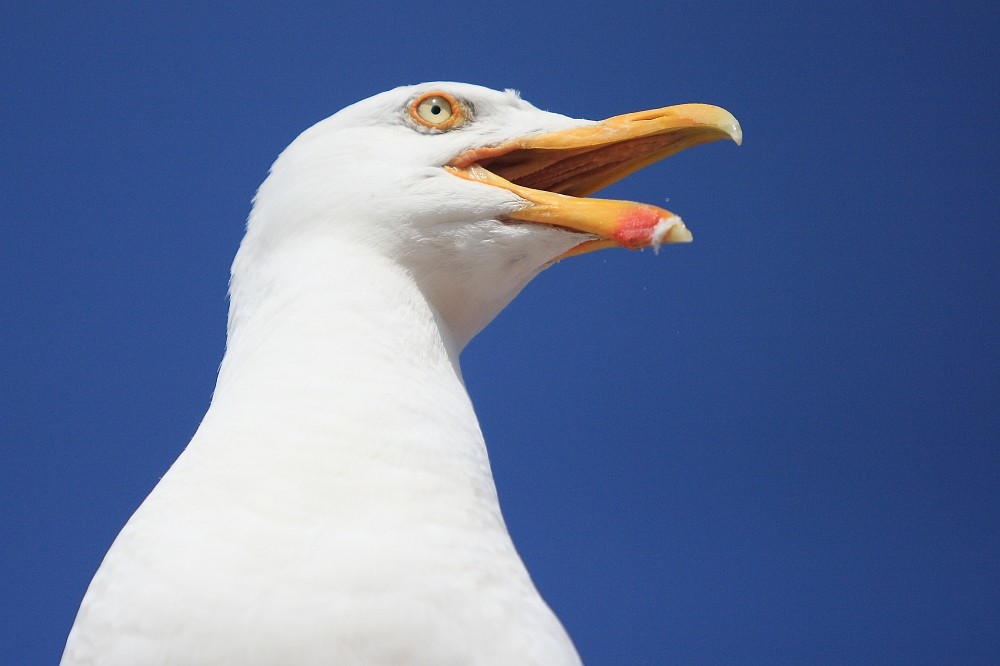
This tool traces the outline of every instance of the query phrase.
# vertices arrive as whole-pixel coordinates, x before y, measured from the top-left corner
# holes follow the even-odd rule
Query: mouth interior
[[[538,148],[524,147],[517,142],[466,151],[451,162],[450,166],[465,169],[478,166],[512,183],[523,187],[576,197],[586,197],[601,189],[650,164],[705,140],[696,132],[680,130],[588,145]]]
[[[585,197],[609,185],[635,170],[659,158],[657,154],[679,142],[677,135],[652,135],[604,145],[561,149],[513,148],[495,155],[479,158],[475,163],[487,170],[513,183],[524,187],[577,197]]]

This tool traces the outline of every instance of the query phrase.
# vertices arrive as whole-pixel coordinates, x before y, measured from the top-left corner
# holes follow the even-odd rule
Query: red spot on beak
[[[653,231],[663,215],[663,211],[650,207],[644,207],[630,210],[619,219],[617,229],[612,233],[612,238],[621,245],[631,249],[639,249],[650,244]]]

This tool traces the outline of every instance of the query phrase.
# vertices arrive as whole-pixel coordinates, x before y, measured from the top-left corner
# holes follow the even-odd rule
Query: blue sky
[[[0,444],[5,463],[0,480],[0,660],[13,664],[55,663],[87,583],[117,531],[186,444],[208,405],[224,347],[228,272],[254,192],[274,158],[300,131],[351,102],[400,84],[445,79],[516,88],[539,107],[589,119],[680,102],[710,102],[729,108],[744,125],[745,144],[701,146],[637,174],[602,194],[663,205],[685,217],[696,243],[652,252],[605,251],[563,262],[537,279],[463,354],[465,375],[483,424],[508,524],[530,571],[590,665],[677,663],[995,663],[1000,660],[1000,215],[1000,154],[994,126],[1000,114],[1000,13],[992,3],[811,3],[659,2],[616,4],[346,3],[190,4],[18,3],[0,21],[0,152],[5,182],[0,191]]]

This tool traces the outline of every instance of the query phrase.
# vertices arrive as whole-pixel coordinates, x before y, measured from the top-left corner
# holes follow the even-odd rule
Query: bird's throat
[[[223,475],[252,475],[255,484],[276,485],[272,493],[247,500],[263,505],[277,496],[297,505],[297,512],[334,515],[339,529],[378,514],[383,521],[413,521],[416,515],[446,523],[460,506],[502,526],[483,439],[458,368],[458,352],[439,316],[404,270],[388,261],[351,252],[331,253],[333,249],[311,247],[290,258],[275,257],[269,262],[258,262],[258,273],[246,276],[234,274],[232,309],[254,311],[254,316],[235,316],[213,404],[202,429],[191,444],[191,454],[203,448],[214,458],[229,461]],[[237,478],[234,488],[249,487]]]

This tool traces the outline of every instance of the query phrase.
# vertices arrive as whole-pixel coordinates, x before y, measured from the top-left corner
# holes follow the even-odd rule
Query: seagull
[[[587,197],[628,174],[690,146],[722,139],[741,142],[741,127],[729,112],[714,106],[687,103],[590,122],[540,110],[509,89],[502,92],[467,84],[439,82],[397,88],[353,104],[306,130],[281,153],[255,196],[245,235],[232,266],[226,351],[210,406],[191,442],[122,529],[86,591],[62,657],[63,666],[176,664],[428,666],[579,665],[580,657],[563,626],[539,594],[513,544],[502,516],[482,434],[461,374],[458,354],[539,272],[563,258],[607,247],[642,248],[692,240],[680,217],[652,205]]]

